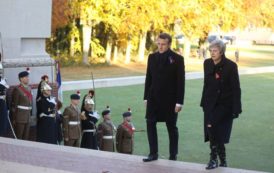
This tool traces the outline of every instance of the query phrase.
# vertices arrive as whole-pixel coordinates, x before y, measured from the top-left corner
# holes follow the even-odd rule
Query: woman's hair
[[[226,46],[223,42],[222,40],[215,40],[211,42],[209,46],[209,49],[213,48],[211,47],[215,47],[219,48],[220,52],[220,53],[224,55],[224,54],[226,50]]]

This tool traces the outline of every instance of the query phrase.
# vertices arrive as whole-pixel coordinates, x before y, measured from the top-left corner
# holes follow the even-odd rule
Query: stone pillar
[[[25,70],[28,66],[30,69],[30,83],[33,89],[34,98],[36,98],[36,93],[37,85],[40,81],[41,76],[45,74],[49,76],[50,80],[50,83],[55,84],[55,65],[54,61],[45,50],[46,47],[45,40],[51,36],[51,20],[52,0],[0,0],[0,30],[2,38],[2,56],[2,60],[4,75],[7,79],[7,81],[10,86],[14,86],[19,84],[18,77],[18,72]],[[34,109],[33,113],[34,115],[36,106],[34,103],[33,107]]]

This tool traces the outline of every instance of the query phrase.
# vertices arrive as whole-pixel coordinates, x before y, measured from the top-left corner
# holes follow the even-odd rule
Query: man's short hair
[[[172,38],[170,34],[166,33],[161,33],[158,37],[158,38],[163,39],[167,39],[168,41],[168,43],[172,43]]]

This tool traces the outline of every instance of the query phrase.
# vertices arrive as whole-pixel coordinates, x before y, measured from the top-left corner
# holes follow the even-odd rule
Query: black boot
[[[214,169],[218,167],[217,152],[217,147],[215,146],[210,146],[211,150],[209,163],[208,164],[206,168],[207,170],[212,169]]]
[[[226,154],[226,152],[224,144],[220,145],[219,145],[218,149],[218,153],[220,161],[220,165],[218,166],[223,167],[227,167]]]
[[[153,161],[158,160],[158,154],[150,154],[148,157],[143,159],[143,162],[149,162]]]

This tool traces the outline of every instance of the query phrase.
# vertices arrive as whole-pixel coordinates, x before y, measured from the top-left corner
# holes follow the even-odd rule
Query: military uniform
[[[53,97],[45,97],[42,93],[39,100],[37,103],[37,113],[39,117],[37,123],[37,140],[38,142],[42,142],[54,144],[57,144],[56,128],[55,111],[56,113],[55,106],[55,101]]]
[[[81,135],[80,116],[80,112],[79,108],[72,105],[71,105],[66,108],[65,109],[63,115],[63,133],[64,139],[68,139],[68,141],[64,140],[64,145],[69,146],[79,147],[79,142]]]
[[[98,135],[99,145],[99,149],[103,151],[108,151],[113,152],[115,151],[114,144],[114,137],[115,127],[111,121],[103,121],[103,122],[99,124],[98,129]]]
[[[85,148],[98,150],[98,146],[96,130],[96,124],[98,121],[98,116],[96,116],[96,113],[90,112],[88,111],[86,111],[84,112],[86,119],[81,121],[83,135],[82,136],[81,144],[81,148]]]
[[[18,139],[28,139],[29,135],[30,121],[31,112],[32,108],[32,97],[31,88],[28,86],[23,86],[21,83],[19,86],[15,87],[12,93],[12,114],[13,124],[15,125],[14,130],[15,128],[15,133]]]
[[[133,143],[134,130],[133,126],[129,123],[127,122],[121,123],[118,127],[116,135],[116,148],[119,153],[133,154],[133,147],[134,141]]]

